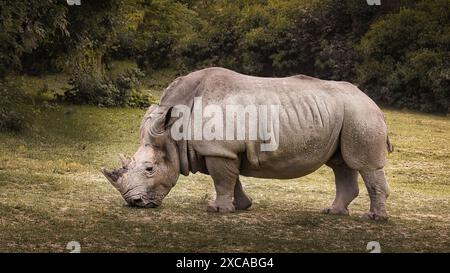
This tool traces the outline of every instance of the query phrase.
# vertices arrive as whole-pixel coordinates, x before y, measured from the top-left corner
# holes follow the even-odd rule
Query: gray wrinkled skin
[[[216,191],[216,199],[209,204],[207,210],[213,212],[230,212],[249,208],[253,202],[244,191],[238,175],[263,178],[289,179],[304,176],[313,172],[325,164],[334,170],[336,187],[336,199],[323,213],[348,215],[348,205],[359,193],[357,181],[358,173],[362,176],[369,193],[371,202],[368,218],[378,220],[387,219],[385,204],[389,191],[383,169],[386,162],[386,151],[393,151],[387,135],[387,128],[383,114],[376,104],[354,85],[346,82],[326,81],[302,75],[283,78],[263,78],[244,75],[222,68],[207,68],[178,78],[165,90],[159,106],[152,105],[144,116],[141,127],[141,146],[132,158],[121,156],[122,168],[112,171],[102,170],[106,177],[115,186],[130,205],[145,207],[155,207],[160,205],[162,200],[176,183],[179,174],[187,175],[191,172],[201,172],[212,176]],[[169,115],[175,105],[184,104],[192,109],[194,97],[202,97],[203,107],[209,104],[222,105],[280,105],[280,121],[279,148],[274,151],[260,151],[260,142],[252,140],[221,141],[191,140],[174,141],[170,136],[170,127],[176,120]]]

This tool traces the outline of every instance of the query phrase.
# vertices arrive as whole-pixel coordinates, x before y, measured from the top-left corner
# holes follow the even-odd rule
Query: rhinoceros
[[[366,216],[375,220],[388,219],[385,204],[389,191],[384,171],[387,153],[393,150],[387,134],[387,127],[383,113],[371,99],[354,85],[347,82],[323,80],[303,75],[280,78],[268,78],[245,75],[223,68],[213,67],[196,71],[176,79],[165,89],[159,104],[150,106],[143,118],[140,129],[140,146],[133,157],[120,155],[122,167],[111,171],[103,168],[102,172],[130,206],[145,207],[158,207],[163,199],[175,185],[180,175],[200,172],[212,176],[217,197],[207,205],[207,211],[224,213],[251,208],[252,200],[243,189],[239,176],[273,179],[290,179],[302,177],[313,172],[325,164],[334,171],[336,195],[331,205],[322,211],[327,214],[349,215],[348,205],[359,195],[357,179],[360,173],[370,196],[370,209]],[[177,120],[173,113],[175,108],[181,105],[193,111],[195,98],[201,98],[203,108],[213,104],[222,107],[229,105],[278,105],[278,135],[272,138],[276,143],[275,149],[263,150],[261,144],[267,143],[268,139],[250,139],[247,134],[241,139],[200,139],[190,138],[174,139],[172,129]],[[189,117],[190,121],[183,128],[194,127],[194,117]],[[240,126],[249,126],[247,121]]]

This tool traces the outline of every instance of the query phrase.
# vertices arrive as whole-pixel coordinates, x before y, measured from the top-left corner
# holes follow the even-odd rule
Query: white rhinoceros
[[[141,145],[133,157],[121,156],[122,168],[111,171],[103,169],[104,175],[120,192],[128,204],[141,207],[157,207],[176,183],[179,175],[199,172],[211,175],[216,189],[216,199],[208,204],[208,211],[219,212],[229,212],[248,209],[253,203],[244,191],[238,175],[262,178],[293,179],[312,173],[324,164],[332,168],[335,175],[336,196],[331,206],[325,209],[325,213],[347,215],[350,202],[357,196],[359,191],[357,182],[358,172],[361,174],[370,195],[370,210],[367,216],[372,219],[387,219],[385,204],[389,191],[383,168],[386,162],[386,152],[392,150],[383,113],[372,100],[355,86],[347,82],[327,81],[301,75],[282,78],[266,78],[243,75],[223,68],[206,68],[178,78],[166,88],[159,106],[151,105],[144,117],[141,127]],[[192,137],[199,128],[205,129],[208,119],[204,117],[199,122],[196,116],[211,105],[223,109],[230,105],[247,107],[240,129],[246,129],[245,137],[228,138],[202,139]],[[262,149],[262,145],[269,143],[268,132],[257,139],[251,138],[249,106],[277,106],[277,118],[272,121],[270,139],[272,149]],[[173,138],[174,126],[181,123],[174,113],[187,117],[189,122],[184,124],[181,131],[188,132],[184,138]],[[181,106],[194,114],[189,116],[177,110]],[[226,110],[216,121],[226,121]],[[220,134],[226,131],[222,128],[215,128],[212,132]],[[194,102],[200,98],[202,104],[198,110]]]

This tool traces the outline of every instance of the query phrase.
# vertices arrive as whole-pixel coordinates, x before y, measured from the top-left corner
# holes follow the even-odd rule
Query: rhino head
[[[160,206],[163,199],[169,192],[176,183],[180,172],[180,166],[178,153],[176,143],[170,136],[169,132],[170,110],[154,105],[152,105],[147,112],[141,125],[141,144],[134,156],[132,157],[120,154],[119,157],[122,167],[114,170],[108,170],[102,167],[102,172],[108,180],[121,194],[124,199],[130,206],[143,207],[147,208]]]

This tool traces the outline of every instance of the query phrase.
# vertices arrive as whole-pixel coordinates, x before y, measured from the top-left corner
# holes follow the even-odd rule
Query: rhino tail
[[[388,135],[386,139],[387,149],[389,153],[392,153],[394,151],[394,147],[390,141],[389,137]]]

